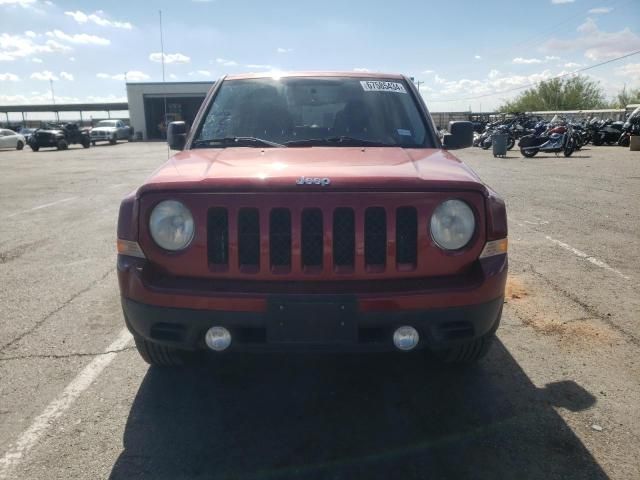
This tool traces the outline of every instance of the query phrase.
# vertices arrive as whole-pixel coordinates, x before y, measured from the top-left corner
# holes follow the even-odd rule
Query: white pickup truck
[[[90,132],[90,138],[93,145],[94,145],[99,141],[108,141],[111,145],[116,144],[118,140],[130,140],[133,135],[133,129],[121,120],[103,120],[98,123],[96,127],[92,128]]]

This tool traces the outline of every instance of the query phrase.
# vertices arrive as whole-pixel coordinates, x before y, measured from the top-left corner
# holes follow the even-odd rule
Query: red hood
[[[240,147],[221,149],[196,149],[178,153],[151,175],[140,191],[163,190],[223,191],[298,190],[383,190],[387,191],[447,189],[487,191],[478,176],[467,166],[448,152],[437,149],[421,149],[342,147],[292,148],[255,148]],[[297,185],[296,181],[300,176],[327,178],[331,181],[330,185]]]

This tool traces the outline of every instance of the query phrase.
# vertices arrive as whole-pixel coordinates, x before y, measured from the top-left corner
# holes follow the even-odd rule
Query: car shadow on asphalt
[[[417,355],[264,355],[219,358],[203,366],[185,370],[149,369],[135,398],[124,432],[124,449],[111,471],[111,479],[237,478],[242,479],[300,478],[365,479],[454,478],[603,479],[608,477],[554,408],[582,411],[596,403],[593,396],[571,380],[536,388],[501,343],[497,341],[489,357],[477,366],[467,370],[444,368]]]

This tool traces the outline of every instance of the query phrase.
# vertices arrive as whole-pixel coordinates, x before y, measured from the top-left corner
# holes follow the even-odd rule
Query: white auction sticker
[[[403,84],[397,82],[381,81],[377,81],[360,81],[361,84],[364,91],[381,91],[398,93],[402,93],[406,94],[407,92]]]

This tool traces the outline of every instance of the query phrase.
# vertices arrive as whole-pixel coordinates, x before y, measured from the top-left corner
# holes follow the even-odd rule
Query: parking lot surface
[[[524,160],[515,150],[506,158],[493,158],[489,152],[471,148],[458,152],[507,202],[510,233],[510,277],[499,340],[487,358],[470,370],[444,368],[417,355],[263,355],[217,358],[193,369],[163,371],[149,368],[139,357],[123,327],[115,270],[115,228],[119,201],[168,157],[164,143],[122,143],[67,151],[0,151],[0,416],[0,479],[137,478],[335,478],[506,478],[561,479],[638,478],[640,430],[640,154],[618,147],[588,147],[568,158],[543,155]]]

